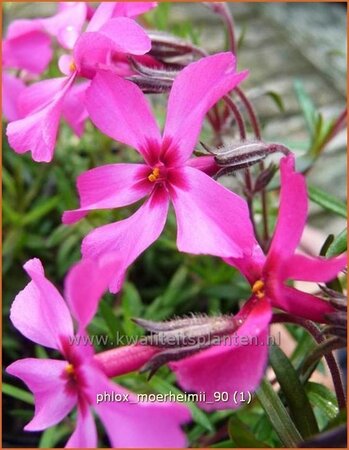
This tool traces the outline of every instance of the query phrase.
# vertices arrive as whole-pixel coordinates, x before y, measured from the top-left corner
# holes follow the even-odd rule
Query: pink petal
[[[34,31],[43,31],[43,28],[39,20],[35,19],[19,19],[11,22],[8,27],[6,35],[6,40],[12,40],[21,37],[25,36],[30,33]]]
[[[110,66],[110,57],[115,53],[142,55],[150,50],[151,46],[151,41],[144,31],[136,22],[131,19],[125,18],[110,19],[98,32],[87,32],[82,34],[78,40],[74,48],[74,60],[80,75],[89,78],[93,78],[97,70],[105,65]],[[115,71],[114,67],[108,67],[109,71]]]
[[[110,282],[115,268],[115,256],[109,258],[105,258],[97,263],[86,259],[79,262],[69,271],[65,281],[65,295],[73,316],[78,322],[80,328],[83,329],[88,325],[96,313],[99,302],[103,294],[108,288]]]
[[[64,97],[70,88],[74,80],[74,76],[66,80],[67,81],[63,89],[45,106],[24,118],[10,123],[7,128],[6,132],[11,147],[18,153],[24,153],[28,151],[32,153],[33,160],[39,162],[50,162],[53,157],[61,114]]]
[[[157,2],[146,1],[148,2],[116,2],[114,10],[113,17],[118,17],[122,16],[127,17],[135,17],[139,15],[143,14],[156,7],[157,6]]]
[[[125,80],[107,72],[100,72],[96,76],[87,92],[87,108],[92,121],[101,131],[114,139],[137,149],[149,163],[154,162],[154,155],[150,153],[148,148],[150,143],[153,143],[154,147],[160,142],[161,138],[159,130],[150,110],[149,105],[144,95],[138,87],[130,81]]]
[[[286,157],[282,158],[280,162],[281,182],[280,201],[278,217],[270,249],[268,253],[267,264],[276,265],[280,262],[280,258],[284,259],[292,255],[298,246],[306,222],[308,206],[306,184],[304,176],[294,171],[295,161],[294,156],[290,154]]]
[[[115,46],[114,51],[136,55],[142,55],[151,50],[151,40],[140,25],[137,24],[134,20],[124,17],[117,17],[119,18],[114,18],[108,21],[100,28],[98,32],[108,37],[113,41]]]
[[[16,297],[11,307],[10,318],[14,326],[27,338],[41,345],[52,348],[62,350],[62,337],[67,337],[73,335],[73,326],[71,317],[68,309],[62,297],[56,289],[46,278],[40,260],[36,259],[31,259],[23,266],[32,280]]]
[[[99,371],[90,366],[85,368],[87,377],[89,384],[88,388],[90,397],[93,401],[95,409],[105,427],[112,446],[114,448],[156,448],[160,447],[167,448],[175,448],[184,447],[186,443],[186,439],[185,435],[181,429],[180,425],[190,420],[190,413],[186,406],[174,403],[156,403],[137,402],[137,397],[133,394],[120,386],[111,382]],[[128,400],[117,402],[101,402],[96,405],[97,394],[102,394],[105,393],[110,393],[128,395]],[[125,430],[131,430],[131,432],[125,432]]]
[[[85,97],[86,91],[90,84],[89,82],[83,82],[78,84],[73,85],[72,87],[64,98],[63,108],[62,113],[64,118],[75,133],[78,137],[82,136],[84,129],[85,122],[88,117],[88,113],[85,106]]]
[[[52,17],[41,19],[40,21],[45,30],[50,34],[56,37],[61,45],[65,48],[72,49],[81,31],[86,19],[87,11],[87,7],[85,2],[75,2],[70,8],[65,8]]]
[[[318,257],[318,258],[296,254],[286,261],[284,269],[282,270],[282,274],[286,279],[290,279],[302,281],[327,282],[335,278],[347,265],[347,255],[344,255],[329,259]]]
[[[18,101],[20,96],[26,88],[25,84],[21,79],[14,76],[3,71],[2,78],[2,100],[3,114],[7,121],[13,121],[19,119],[21,116],[19,109]]]
[[[251,253],[245,255],[241,258],[225,258],[224,261],[228,264],[234,267],[240,271],[245,277],[252,286],[255,281],[262,278],[262,274],[266,258],[262,250],[257,243],[253,248]]]
[[[119,403],[113,404],[100,403],[96,409],[107,431],[111,444],[113,448],[183,448],[187,447],[187,440],[185,435],[180,426],[190,420],[190,415],[186,406],[174,403],[149,403],[141,402],[137,404],[124,403],[121,407]],[[127,434],[123,430],[133,430]],[[110,388],[107,392],[113,392]],[[119,425],[117,428],[115,424]]]
[[[273,306],[300,317],[318,322],[327,322],[323,315],[334,311],[333,307],[328,302],[308,293],[302,292],[292,287],[286,286],[280,286],[277,292],[277,295],[273,296],[272,301]]]
[[[139,200],[149,193],[153,186],[146,178],[152,170],[148,166],[141,164],[109,164],[89,170],[81,174],[78,178],[77,184],[80,198],[80,209],[65,212],[63,216],[63,222],[67,224],[73,223],[85,216],[90,211],[96,209],[106,209],[129,205]]]
[[[116,292],[120,287],[120,278],[131,263],[160,236],[165,224],[168,210],[169,200],[167,192],[163,188],[159,187],[154,191],[146,202],[130,217],[121,221],[103,226],[96,229],[86,236],[82,244],[82,253],[84,258],[91,258],[95,259],[111,252],[116,253],[120,255],[121,262],[115,269],[115,279],[110,288],[112,292]]]
[[[188,159],[194,148],[206,113],[214,104],[243,80],[247,76],[247,72],[235,73],[236,64],[234,54],[227,52],[203,58],[196,62],[192,63],[182,70],[176,78],[173,84],[169,98],[164,136],[172,141],[172,145],[166,153],[166,161],[174,164],[182,163]]]
[[[58,423],[72,410],[77,401],[77,396],[73,389],[67,389],[67,378],[63,375],[68,363],[65,361],[50,359],[41,359],[27,358],[15,362],[8,366],[6,370],[8,373],[21,379],[34,394],[35,402],[35,414],[33,419],[23,428],[27,431],[37,431],[45,429]]]
[[[4,67],[9,67],[26,70],[34,74],[41,74],[47,67],[52,58],[51,40],[44,31],[39,21],[35,20],[15,20],[9,27],[7,37],[3,42],[2,53],[4,63]]]
[[[207,254],[224,257],[241,257],[256,245],[246,202],[234,193],[222,186],[200,171],[190,167],[185,167],[172,172],[171,198],[173,202],[178,224],[177,245],[180,251],[196,254]]]
[[[74,60],[72,56],[73,55],[66,54],[62,54],[58,59],[58,66],[61,73],[67,76],[70,76],[72,72],[72,68],[74,68]]]
[[[208,175],[213,176],[220,168],[215,162],[213,156],[199,156],[201,157],[196,157],[189,159],[186,163],[187,166],[196,168],[197,169],[202,171]]]
[[[97,438],[97,432],[95,422],[92,414],[87,404],[83,400],[79,400],[78,406],[77,421],[76,427],[73,433],[66,444],[65,448],[96,448],[98,443]]]
[[[114,10],[116,6],[116,2],[101,2],[95,11],[86,29],[86,32],[93,32],[97,31],[109,20],[113,17]]]
[[[234,409],[238,407],[241,399],[238,394],[236,404],[233,396],[235,391],[245,393],[247,398],[249,391],[255,390],[263,376],[267,361],[268,353],[268,329],[272,314],[272,310],[267,300],[259,300],[256,304],[251,299],[236,317],[244,317],[245,321],[241,327],[231,336],[220,344],[179,361],[169,364],[171,369],[175,372],[179,383],[183,389],[187,391],[202,392],[206,393],[206,402],[201,402],[200,406],[205,410],[224,409]],[[230,395],[228,403],[214,397],[215,392],[226,392]]]
[[[43,108],[49,104],[54,100],[60,97],[61,93],[64,89],[67,83],[67,77],[62,77],[58,78],[54,78],[41,81],[34,83],[25,89],[20,98],[19,104],[22,117],[26,116],[31,113]]]
[[[112,18],[121,17],[135,17],[148,11],[156,7],[158,3],[154,2],[101,2],[95,12],[89,23],[86,31],[90,32],[94,31],[98,31],[106,22]]]

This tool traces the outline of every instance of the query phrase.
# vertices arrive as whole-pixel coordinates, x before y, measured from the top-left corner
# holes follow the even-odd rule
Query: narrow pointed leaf
[[[311,436],[319,431],[318,428],[315,416],[303,386],[294,368],[282,350],[278,346],[274,345],[270,349],[270,362],[285,398],[292,417],[298,429],[303,437],[306,438]]]
[[[347,218],[347,211],[346,204],[342,201],[322,190],[314,186],[308,185],[308,193],[310,200],[322,207],[324,209],[334,213],[342,217]]]
[[[228,424],[228,432],[231,439],[236,445],[236,447],[241,448],[268,448],[270,446],[256,439],[254,435],[247,425],[237,418],[235,417],[230,417]]]
[[[291,418],[279,397],[268,380],[263,379],[257,392],[256,395],[261,405],[265,411],[270,421],[283,444],[287,447],[292,448],[297,448],[302,439],[302,438]]]

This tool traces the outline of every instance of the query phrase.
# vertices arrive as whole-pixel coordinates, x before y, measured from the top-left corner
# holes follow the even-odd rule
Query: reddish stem
[[[256,139],[261,140],[261,129],[258,118],[255,112],[252,104],[243,91],[239,87],[235,87],[235,91],[241,100],[249,116],[251,125],[255,135]],[[268,214],[267,195],[265,189],[262,189],[261,194],[262,211],[263,225],[263,239],[264,243],[263,248],[266,252],[269,241],[269,237]],[[262,160],[258,165],[262,173],[265,169],[264,162]]]

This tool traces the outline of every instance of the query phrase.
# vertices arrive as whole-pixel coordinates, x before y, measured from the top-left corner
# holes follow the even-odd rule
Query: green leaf
[[[312,137],[316,136],[315,135],[315,130],[318,113],[312,100],[305,90],[303,84],[300,80],[296,80],[294,84],[294,88],[297,96],[298,101],[302,111],[309,131]]]
[[[277,345],[271,345],[269,355],[271,365],[284,395],[292,417],[303,438],[307,438],[315,434],[319,431],[314,413],[310,404],[304,388],[294,368],[282,350]]]
[[[228,432],[231,439],[235,443],[238,448],[269,448],[268,445],[256,439],[252,432],[244,422],[235,417],[230,417],[228,424]]]
[[[188,275],[188,269],[182,264],[174,274],[167,286],[165,292],[160,296],[156,298],[150,306],[146,309],[145,314],[147,318],[155,319],[160,320],[172,313],[174,305],[178,304],[185,294],[184,286]]]
[[[248,29],[247,24],[243,24],[241,31],[238,38],[237,45],[237,50],[240,50],[242,48],[245,38],[247,30]]]
[[[124,322],[123,327],[125,331],[128,335],[140,335],[141,330],[131,319],[135,317],[142,317],[143,311],[143,306],[141,298],[139,293],[135,285],[129,282],[125,282],[123,286],[122,297],[122,303],[124,315]]]
[[[2,383],[2,391],[3,393],[12,397],[23,401],[29,404],[34,405],[34,399],[33,395],[21,389],[6,383]]]
[[[205,413],[195,405],[195,403],[189,401],[185,403],[189,408],[191,410],[192,416],[193,421],[199,424],[204,427],[207,431],[211,432],[215,431],[209,419]],[[166,394],[171,392],[176,395],[179,394],[183,394],[183,392],[174,386],[170,383],[159,377],[155,375],[149,382],[150,386],[159,393]]]
[[[329,257],[333,257],[339,255],[343,253],[347,250],[347,228],[345,228],[330,244],[326,252],[326,256]]]
[[[334,419],[330,420],[330,421],[324,430],[324,431],[329,430],[333,428],[347,423],[347,413],[346,409],[341,409],[338,414]]]
[[[334,213],[342,217],[347,218],[347,208],[345,203],[328,193],[318,188],[308,184],[308,193],[310,200],[322,207],[324,209]]]
[[[100,311],[103,318],[108,329],[108,334],[113,340],[116,335],[117,331],[121,331],[123,335],[123,329],[120,324],[118,319],[115,315],[114,312],[107,302],[103,301],[101,301],[99,305]]]
[[[32,209],[29,213],[25,215],[22,221],[22,225],[27,225],[37,221],[46,215],[51,211],[56,208],[60,201],[60,197],[56,196],[49,199],[46,199],[37,206]]]
[[[62,423],[61,424],[51,427],[45,430],[42,434],[39,443],[39,448],[52,448],[56,447],[59,442],[67,435],[71,432],[71,428],[68,424]]]
[[[269,91],[265,93],[268,96],[272,99],[278,108],[281,113],[284,113],[285,111],[284,103],[282,98],[281,95],[274,91]]]
[[[335,419],[339,411],[335,394],[323,385],[313,382],[308,382],[305,387],[307,393],[310,401],[313,405],[324,411],[327,416],[330,420]]]
[[[283,444],[287,447],[291,447],[296,448],[302,440],[302,438],[281,401],[277,394],[268,380],[263,379],[257,392],[256,395],[261,405],[265,411],[270,421]]]
[[[210,448],[235,448],[234,442],[230,440],[227,440],[220,442],[216,444],[211,445]]]

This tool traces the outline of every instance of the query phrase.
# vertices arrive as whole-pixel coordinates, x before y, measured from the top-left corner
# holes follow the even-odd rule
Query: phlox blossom
[[[280,164],[281,178],[281,187],[279,213],[270,248],[266,257],[257,243],[241,258],[229,258],[225,261],[238,268],[246,277],[252,288],[252,296],[233,320],[242,322],[232,338],[217,345],[169,365],[176,374],[179,384],[183,389],[197,392],[204,391],[210,403],[203,403],[202,407],[208,409],[224,409],[237,407],[241,403],[232,401],[232,392],[243,392],[247,399],[248,392],[256,389],[264,373],[268,357],[268,336],[273,307],[304,318],[320,322],[326,322],[325,314],[334,311],[329,302],[310,294],[298,290],[285,284],[288,279],[318,282],[326,282],[334,278],[346,265],[346,255],[328,259],[295,254],[305,225],[307,213],[307,196],[305,179],[302,174],[295,172],[294,156],[290,154],[282,159]],[[229,392],[230,401],[216,401],[214,392]]]
[[[122,261],[115,273],[115,280],[111,287],[112,292],[118,290],[123,273],[136,258],[159,237],[165,225],[170,202],[174,208],[177,219],[177,246],[180,251],[196,254],[209,254],[223,257],[242,256],[254,240],[247,204],[244,200],[215,181],[203,171],[212,171],[213,159],[209,156],[190,158],[198,137],[206,113],[216,102],[246,77],[247,72],[235,73],[235,57],[230,53],[220,53],[200,60],[189,65],[179,73],[174,82],[169,96],[165,128],[162,137],[144,95],[138,87],[130,82],[107,72],[100,72],[94,79],[87,93],[87,106],[91,119],[102,132],[113,138],[137,149],[144,159],[144,164],[111,164],[95,168],[80,175],[77,182],[80,198],[80,209],[64,212],[63,223],[70,224],[82,219],[90,210],[113,208],[129,205],[145,197],[145,201],[135,214],[124,220],[97,228],[84,239],[82,246],[83,257],[98,258],[110,251],[117,253]]]
[[[10,145],[17,153],[24,153],[30,151],[34,160],[40,162],[50,162],[53,157],[60,119],[62,115],[77,135],[81,137],[85,120],[88,116],[84,103],[85,92],[90,83],[89,81],[78,82],[81,78],[92,79],[100,67],[114,71],[114,66],[111,60],[113,54],[121,54],[142,55],[148,52],[151,47],[150,39],[142,28],[131,18],[127,17],[149,9],[155,5],[152,1],[150,5],[139,3],[129,7],[113,3],[101,3],[94,13],[84,32],[81,32],[82,23],[76,19],[81,15],[75,16],[75,6],[67,6],[57,16],[64,15],[64,21],[59,20],[56,16],[44,20],[45,26],[60,37],[60,41],[65,47],[72,50],[72,55],[62,55],[59,60],[59,66],[65,77],[55,78],[35,83],[22,92],[18,101],[19,118],[8,125],[7,134]],[[82,17],[85,21],[87,6],[83,3],[77,2],[79,9],[84,9]],[[72,25],[67,25],[66,15],[72,18]]]
[[[69,439],[66,446],[70,448],[92,448],[97,446],[97,434],[92,411],[96,412],[104,426],[113,447],[183,447],[186,443],[185,436],[179,426],[190,419],[189,411],[185,406],[173,403],[157,403],[137,402],[137,397],[122,387],[110,381],[94,356],[92,346],[75,338],[85,336],[85,329],[96,312],[99,299],[106,288],[110,277],[110,263],[106,260],[99,265],[87,260],[81,261],[71,269],[66,279],[65,288],[66,303],[56,288],[46,279],[41,262],[37,259],[31,259],[23,266],[32,280],[16,297],[11,308],[11,322],[26,337],[36,343],[55,350],[62,355],[63,359],[27,358],[16,361],[7,367],[6,371],[22,380],[34,394],[35,404],[35,416],[24,428],[28,431],[41,431],[58,423],[77,406],[77,422],[75,430]],[[104,392],[128,395],[128,401],[119,403],[97,402],[97,395]],[[78,329],[75,335],[72,315],[77,321]]]

